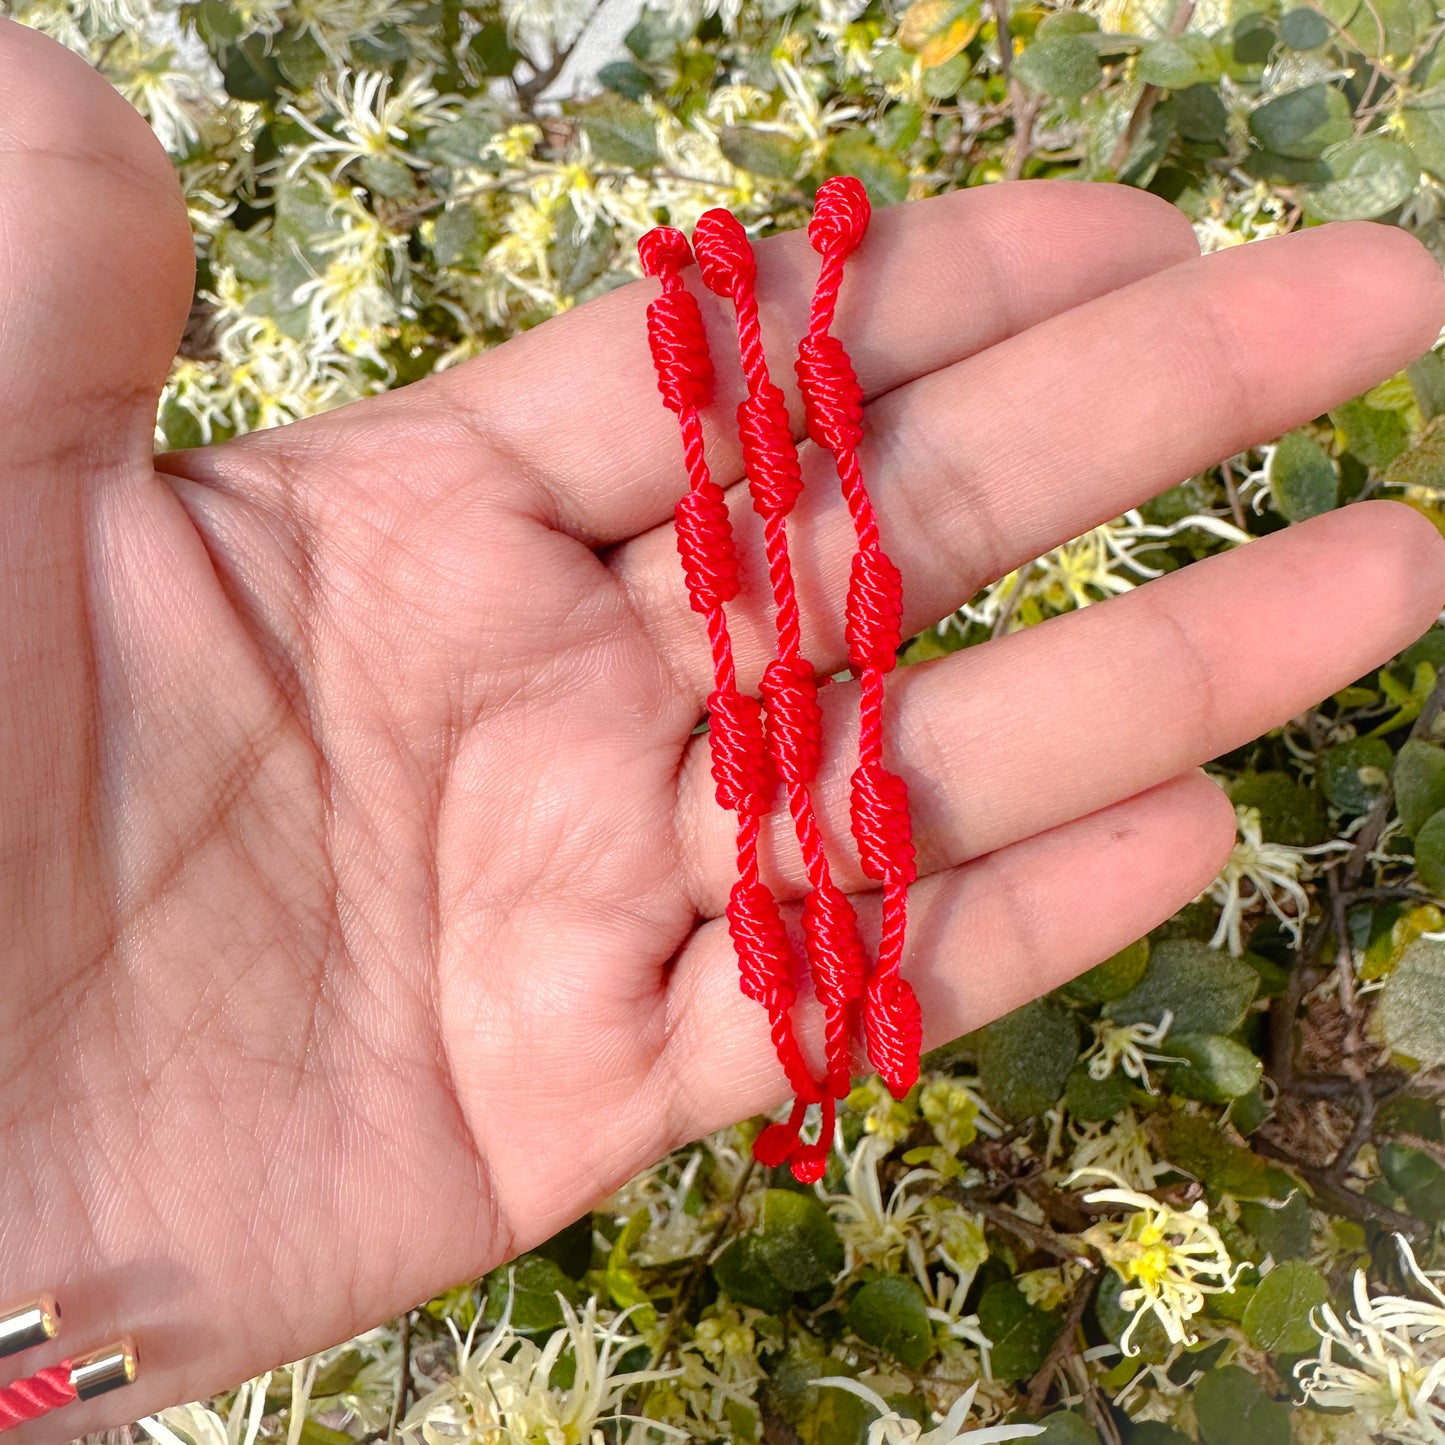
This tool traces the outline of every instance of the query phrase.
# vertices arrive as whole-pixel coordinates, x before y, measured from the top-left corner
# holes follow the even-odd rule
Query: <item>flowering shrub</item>
[[[1440,1108],[1445,1062],[1445,627],[1289,724],[1215,762],[1239,813],[1239,843],[1219,879],[1180,915],[1067,986],[938,1053],[904,1102],[862,1082],[839,1126],[831,1169],[816,1191],[748,1162],[755,1120],[666,1159],[546,1246],[384,1330],[139,1427],[161,1442],[406,1440],[566,1445],[603,1440],[737,1440],[829,1445],[1038,1439],[1058,1445],[1445,1443],[1445,1131]],[[1072,7],[990,0],[677,1],[645,10],[598,74],[568,75],[589,4],[406,0],[10,0],[2,8],[84,53],[147,116],[174,159],[189,201],[199,267],[194,311],[157,420],[161,446],[186,446],[284,422],[445,368],[634,276],[638,235],[723,204],[758,231],[798,225],[821,178],[857,174],[880,205],[1018,175],[1119,179],[1182,207],[1208,250],[1330,219],[1378,217],[1445,250],[1445,24],[1427,0],[1094,0]],[[1433,353],[1374,390],[1003,577],[907,646],[906,662],[941,655],[1124,592],[1150,578],[1366,495],[1399,497],[1445,527],[1445,360]]]

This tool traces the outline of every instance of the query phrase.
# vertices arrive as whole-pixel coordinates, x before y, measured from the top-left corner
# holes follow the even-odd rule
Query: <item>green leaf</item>
[[[394,157],[385,155],[368,155],[361,158],[357,168],[357,174],[364,185],[376,195],[391,200],[400,200],[411,196],[416,188],[414,173],[404,162]]]
[[[1154,944],[1147,972],[1134,989],[1106,1006],[1105,1013],[1119,1024],[1139,1023],[1158,1024],[1166,1011],[1173,1014],[1173,1029],[1182,1034],[1230,1034],[1240,1027],[1260,985],[1257,973],[1251,967],[1195,939],[1166,939]]]
[[[1445,807],[1445,748],[1417,739],[1408,739],[1394,759],[1393,781],[1396,802],[1403,829],[1413,837],[1432,814]]]
[[[884,150],[894,152],[905,150],[917,140],[922,131],[923,109],[916,102],[904,101],[893,104],[881,117],[873,129],[877,142]]]
[[[610,224],[600,217],[595,217],[589,229],[574,205],[570,200],[560,213],[553,239],[548,252],[548,263],[558,291],[564,295],[574,296],[602,273],[612,259],[615,249],[615,235]]]
[[[1285,45],[1297,51],[1307,51],[1317,49],[1325,43],[1333,33],[1331,25],[1319,12],[1305,5],[1290,10],[1283,14],[1280,21],[1280,35]]]
[[[1438,1220],[1445,1217],[1445,1169],[1433,1158],[1422,1150],[1407,1145],[1391,1142],[1383,1142],[1378,1145],[1378,1156],[1382,1172],[1413,1214],[1423,1220]]]
[[[1194,1401],[1201,1437],[1206,1445],[1291,1445],[1290,1412],[1286,1406],[1268,1397],[1259,1378],[1244,1368],[1232,1365],[1217,1368],[1206,1373],[1196,1388]]]
[[[597,97],[578,107],[575,112],[596,156],[604,162],[626,168],[647,169],[660,159],[656,136],[656,121],[645,107],[618,94],[608,93]]]
[[[1422,881],[1437,896],[1445,898],[1445,809],[1431,815],[1419,829],[1414,840],[1414,855],[1416,870]]]
[[[933,1354],[933,1336],[925,1299],[913,1280],[898,1277],[871,1280],[860,1288],[848,1304],[846,1316],[849,1327],[860,1339],[886,1352],[913,1369],[920,1369]]]
[[[496,133],[497,127],[490,118],[469,112],[430,129],[418,148],[419,154],[442,165],[457,169],[479,166],[482,151]]]
[[[1268,467],[1268,479],[1272,499],[1277,510],[1290,522],[1298,522],[1333,509],[1338,503],[1338,478],[1334,462],[1311,436],[1301,430],[1286,434],[1276,445]]]
[[[1033,1437],[1034,1445],[1100,1445],[1099,1435],[1080,1415],[1070,1411],[1061,1411],[1047,1417],[1042,1422],[1042,1433]],[[966,1435],[962,1439],[966,1445]]]
[[[1349,139],[1327,147],[1320,158],[1329,168],[1333,179],[1307,193],[1306,206],[1310,214],[1324,221],[1377,218],[1401,204],[1413,194],[1420,181],[1420,164],[1410,146],[1404,141],[1380,134]]]
[[[1226,139],[1228,123],[1227,113],[1215,85],[1201,84],[1177,90],[1173,96],[1176,102],[1179,134],[1186,140],[1200,142],[1218,142]]]
[[[1324,841],[1329,833],[1326,807],[1318,791],[1282,770],[1242,774],[1228,782],[1227,791],[1231,802],[1237,806],[1248,806],[1258,809],[1263,835],[1269,840],[1294,847],[1312,846]]]
[[[1185,1112],[1183,1108],[1164,1111],[1150,1120],[1148,1128],[1161,1156],[1187,1174],[1204,1182],[1213,1193],[1233,1195],[1237,1199],[1284,1199],[1300,1188],[1291,1175],[1255,1154],[1207,1118]]]
[[[238,46],[229,50],[222,68],[223,82],[227,94],[237,100],[256,102],[274,102],[286,81],[267,45],[268,37],[263,34],[253,34],[242,40]]]
[[[1403,133],[1421,166],[1438,180],[1445,180],[1445,86],[1436,86],[1419,94],[1402,107],[1399,113]]]
[[[1133,1424],[1125,1437],[1126,1445],[1195,1445],[1190,1439],[1162,1422],[1147,1421]]]
[[[750,1232],[739,1237],[727,1246],[712,1265],[712,1273],[719,1287],[740,1304],[759,1309],[769,1314],[779,1314],[788,1307],[794,1293],[774,1278],[761,1256],[761,1238]]]
[[[588,1270],[592,1257],[594,1227],[590,1210],[558,1232],[533,1251],[538,1256],[551,1259],[570,1277],[580,1280]]]
[[[909,187],[909,174],[906,166],[897,158],[873,143],[866,131],[859,129],[840,132],[831,142],[828,155],[829,166],[839,174],[850,175],[861,181],[874,205],[883,206],[899,203],[906,199]]]
[[[1118,1069],[1101,1080],[1093,1079],[1086,1063],[1081,1061],[1071,1070],[1066,1084],[1065,1102],[1071,1116],[1079,1122],[1102,1122],[1115,1117],[1132,1104],[1145,1100],[1149,1096]]]
[[[438,267],[463,267],[474,270],[479,268],[487,250],[488,236],[485,213],[464,201],[443,210],[436,218],[433,237],[433,254]]]
[[[636,1266],[632,1262],[632,1249],[645,1237],[651,1219],[646,1209],[639,1209],[632,1215],[610,1249],[604,1275],[606,1290],[613,1304],[620,1309],[636,1308],[636,1317],[640,1328],[649,1329],[656,1321],[656,1312]]]
[[[1187,33],[1177,37],[1164,37],[1146,42],[1141,48],[1136,65],[1136,74],[1141,80],[1159,87],[1174,90],[1217,80],[1221,71],[1219,58],[1213,46],[1205,36],[1195,33]]]
[[[1313,1213],[1308,1199],[1302,1190],[1297,1190],[1283,1204],[1272,1201],[1243,1201],[1240,1206],[1241,1221],[1258,1244],[1262,1254],[1272,1257],[1277,1262],[1307,1258],[1311,1250]]]
[[[1249,130],[1262,147],[1285,157],[1307,160],[1317,158],[1331,145],[1349,139],[1353,128],[1351,107],[1344,95],[1323,83],[1317,83],[1274,97],[1255,109],[1249,118]]]
[[[1386,977],[1376,1015],[1385,1040],[1392,1051],[1413,1060],[1426,1069],[1445,1064],[1445,943],[1421,937],[1407,947],[1395,969]]]
[[[990,1357],[993,1375],[995,1379],[1020,1380],[1032,1376],[1042,1365],[1063,1323],[1059,1313],[1042,1310],[1031,1304],[1012,1281],[999,1281],[989,1286],[980,1298],[978,1309],[980,1327],[992,1346]]]
[[[1122,996],[1137,984],[1147,968],[1150,944],[1147,936],[1134,942],[1073,980],[1062,986],[1060,992],[1068,1001],[1084,1005],[1100,1004]]]
[[[1065,9],[1049,10],[1039,23],[1036,35],[1039,39],[1051,39],[1067,34],[1097,34],[1099,30],[1098,20],[1087,12]]]
[[[1054,1105],[1063,1093],[1069,1073],[1080,1053],[1080,1039],[1077,1021],[1068,1010],[1048,1001],[1034,1001],[979,1031],[978,1054],[981,1089],[986,1100],[1007,1119],[1020,1120],[1038,1116]]]
[[[1329,412],[1343,446],[1368,467],[1384,468],[1409,444],[1408,422],[1399,411],[1375,408],[1362,399],[1355,399]]]
[[[1251,1092],[1259,1082],[1263,1069],[1262,1063],[1251,1050],[1228,1038],[1213,1034],[1188,1034],[1170,1033],[1167,1044],[1168,1054],[1187,1060],[1184,1066],[1169,1066],[1166,1071],[1168,1086],[1172,1093],[1212,1103],[1225,1103]]]
[[[1328,1285],[1318,1270],[1304,1261],[1294,1260],[1279,1264],[1260,1282],[1243,1314],[1242,1324],[1247,1337],[1256,1347],[1273,1353],[1302,1354],[1317,1348],[1319,1336],[1310,1322],[1311,1311],[1328,1301]]]
[[[1013,64],[1014,75],[1027,87],[1059,99],[1078,100],[1102,79],[1102,68],[1094,45],[1082,34],[1064,33],[1037,40],[1018,55]]]
[[[1445,357],[1431,350],[1406,367],[1406,374],[1411,385],[1422,420],[1429,423],[1445,412]],[[1437,467],[1434,476],[1436,480],[1445,479],[1445,466]]]
[[[581,1286],[567,1275],[553,1260],[536,1255],[523,1255],[511,1264],[492,1271],[486,1278],[486,1304],[483,1316],[486,1323],[499,1322],[507,1306],[510,1288],[512,1326],[521,1333],[547,1333],[561,1326],[563,1318],[559,1295],[573,1305],[580,1305],[585,1297]]]
[[[741,126],[724,126],[719,133],[719,146],[724,156],[734,165],[753,174],[780,179],[794,179],[802,159],[802,147],[799,142],[784,134]]]
[[[1409,56],[1435,19],[1434,7],[1430,0],[1317,0],[1325,16],[1344,28],[1346,41],[1370,59]]]
[[[802,1292],[830,1284],[844,1266],[844,1249],[836,1227],[826,1208],[813,1194],[787,1189],[769,1189],[763,1195],[759,1227],[760,1243],[758,1257],[776,1280],[792,1291]]]
[[[1357,738],[1334,746],[1321,755],[1318,773],[1320,784],[1326,798],[1342,812],[1357,815],[1367,812],[1386,792],[1394,755],[1386,742],[1377,738]]]
[[[651,92],[653,87],[651,78],[647,72],[630,60],[618,60],[603,66],[597,73],[597,81],[609,90],[633,101],[640,101]]]

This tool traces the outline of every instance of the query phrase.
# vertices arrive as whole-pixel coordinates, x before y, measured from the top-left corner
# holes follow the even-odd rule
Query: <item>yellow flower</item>
[[[1097,1190],[1083,1196],[1087,1204],[1120,1204],[1134,1211],[1123,1220],[1102,1222],[1083,1232],[1082,1240],[1097,1251],[1127,1286],[1120,1296],[1121,1305],[1133,1315],[1119,1344],[1126,1357],[1134,1354],[1133,1335],[1146,1312],[1154,1314],[1171,1342],[1180,1346],[1194,1342],[1185,1324],[1204,1307],[1206,1295],[1231,1290],[1239,1272],[1201,1200],[1186,1210],[1175,1209],[1137,1191],[1122,1186],[1122,1180],[1097,1169],[1083,1172],[1108,1179],[1119,1187]]]

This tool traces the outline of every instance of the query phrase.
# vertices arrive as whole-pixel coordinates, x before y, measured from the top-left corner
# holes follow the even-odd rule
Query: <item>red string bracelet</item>
[[[823,1173],[833,1130],[834,1098],[814,1081],[799,1047],[789,1014],[796,995],[794,954],[776,899],[761,879],[758,858],[760,820],[769,813],[774,782],[767,757],[760,703],[737,688],[735,663],[724,607],[739,591],[738,563],[724,493],[709,473],[698,408],[711,398],[713,371],[697,299],[683,285],[680,274],[694,259],[685,235],[674,227],[656,227],[641,238],[638,249],[644,273],[662,281],[662,292],[647,308],[649,342],[664,403],[678,415],[690,488],[675,506],[676,536],[691,606],[705,618],[716,684],[708,700],[711,764],[719,805],[737,813],[738,881],[731,891],[726,912],[739,963],[741,990],[768,1010],[773,1042],[795,1098],[789,1121],[765,1129],[753,1148],[757,1159],[768,1164],[790,1159],[796,1177],[814,1183]],[[823,1123],[816,1145],[803,1144],[799,1137],[806,1109],[811,1102],[823,1103]]]
[[[137,1354],[127,1338],[99,1350],[43,1369],[0,1390],[0,1433],[53,1413],[78,1399],[87,1400],[134,1382],[137,1370]],[[59,1333],[60,1312],[51,1295],[0,1310],[0,1356],[9,1357],[47,1342]]]
[[[899,975],[906,927],[907,892],[916,875],[906,783],[882,765],[884,675],[894,668],[901,638],[902,576],[881,548],[877,518],[866,488],[856,450],[862,438],[862,390],[846,350],[831,331],[846,259],[862,241],[871,215],[864,185],[845,175],[820,186],[807,235],[823,261],[812,303],[809,330],[800,345],[795,368],[804,400],[809,438],[832,453],[858,541],[847,595],[845,632],[850,662],[860,685],[859,765],[851,782],[851,822],[864,874],[883,885],[883,916],[877,963],[864,993],[863,1021],[869,1059],[894,1096],[901,1099],[917,1080],[922,1031],[919,1005],[911,985]]]
[[[790,561],[786,520],[802,490],[802,477],[783,392],[771,380],[762,340],[755,290],[756,260],[745,230],[730,212],[719,208],[704,213],[694,229],[693,244],[704,283],[714,292],[732,300],[748,396],[738,406],[738,426],[752,502],[763,521],[769,579],[774,600],[778,655],[764,671],[761,688],[766,705],[766,739],[773,768],[786,786],[788,801],[810,886],[801,915],[804,938],[816,993],[824,1008],[829,1090],[840,1099],[849,1093],[852,1008],[862,991],[866,965],[852,905],[833,880],[810,790],[822,753],[822,723],[815,672],[801,652],[800,613]]]

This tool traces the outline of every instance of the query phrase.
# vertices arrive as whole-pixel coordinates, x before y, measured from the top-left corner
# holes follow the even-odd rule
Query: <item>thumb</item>
[[[55,42],[12,21],[0,19],[0,397],[0,508],[6,491],[44,480],[45,460],[58,456],[95,465],[149,461],[157,399],[186,318],[193,281],[193,257],[186,213],[170,162],[143,120],[87,63]]]

